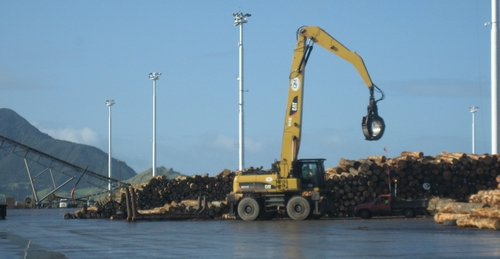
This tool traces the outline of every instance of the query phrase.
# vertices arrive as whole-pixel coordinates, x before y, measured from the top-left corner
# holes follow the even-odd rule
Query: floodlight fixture
[[[244,14],[241,12],[237,13],[233,13],[233,15],[235,18],[235,24],[233,25],[237,26],[241,25],[243,23],[247,23],[247,19],[252,15],[250,14]]]

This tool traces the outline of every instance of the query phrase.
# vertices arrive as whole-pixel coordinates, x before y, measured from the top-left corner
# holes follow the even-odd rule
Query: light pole
[[[239,48],[239,78],[238,76],[239,84],[239,171],[243,170],[244,166],[244,131],[243,126],[244,122],[243,109],[243,94],[244,90],[243,85],[243,23],[247,23],[247,19],[252,15],[248,14],[244,14],[240,12],[238,13],[233,13],[235,21],[235,26],[240,26],[240,39],[238,44]]]
[[[468,108],[470,109],[470,111],[472,114],[472,154],[475,154],[475,112],[477,112],[479,108],[480,107],[473,106]]]
[[[498,67],[499,63],[498,56],[498,35],[499,31],[498,18],[498,4],[499,0],[492,0],[491,3],[492,18],[491,22],[485,23],[485,26],[491,25],[491,106],[492,136],[492,149],[491,153],[494,154],[498,153],[499,140],[498,136],[500,132],[498,117],[499,109],[499,98],[498,94],[499,90],[498,75]]]
[[[153,127],[152,148],[152,176],[154,177],[156,174],[156,80],[158,80],[161,73],[153,72],[149,74],[149,79],[154,81],[153,82]]]
[[[111,140],[111,126],[112,128],[111,119],[111,106],[115,104],[115,101],[113,100],[106,100],[106,104],[108,107],[108,178],[111,178],[112,163],[112,159],[111,150],[112,150],[111,145],[112,141]],[[110,195],[111,189],[111,180],[108,179],[108,196]]]

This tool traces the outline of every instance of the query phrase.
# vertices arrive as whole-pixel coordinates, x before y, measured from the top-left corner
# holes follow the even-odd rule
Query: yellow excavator
[[[356,69],[369,89],[369,95],[368,114],[362,118],[362,130],[366,140],[377,140],[381,138],[385,129],[384,120],[378,115],[377,102],[384,99],[384,94],[378,87],[373,84],[362,59],[358,54],[349,50],[322,29],[316,26],[302,26],[297,33],[297,41],[293,56],[286,112],[280,161],[275,161],[270,170],[250,170],[239,172],[234,179],[232,192],[226,196],[230,210],[229,215],[248,221],[273,218],[276,213],[280,213],[294,220],[301,220],[321,217],[324,212],[325,193],[323,191],[325,183],[325,176],[324,159],[320,158],[312,159],[297,159],[301,140],[304,82],[304,71],[314,44],[317,44],[339,56],[352,64]],[[382,95],[377,101],[374,96],[375,90]]]

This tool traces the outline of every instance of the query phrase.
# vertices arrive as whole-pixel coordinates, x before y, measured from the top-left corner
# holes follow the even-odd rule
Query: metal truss
[[[0,135],[0,149],[23,158],[30,182],[33,194],[35,204],[38,205],[57,191],[64,186],[75,180],[75,187],[81,181],[98,188],[99,192],[94,194],[75,198],[80,200],[92,196],[111,192],[115,192],[122,187],[129,186],[129,184],[97,173],[80,167],[50,155],[8,138]],[[41,198],[37,189],[37,180],[43,178],[48,179],[52,182],[53,188]],[[33,175],[29,166],[34,163],[44,168],[38,173]],[[58,177],[58,179],[63,179],[62,183],[56,183],[54,174],[58,174],[64,177]],[[108,190],[108,183],[115,187],[111,190]],[[47,191],[45,187],[44,193]]]

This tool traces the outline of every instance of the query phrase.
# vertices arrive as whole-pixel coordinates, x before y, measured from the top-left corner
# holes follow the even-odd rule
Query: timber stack
[[[163,176],[157,176],[135,189],[137,197],[137,204],[138,208],[144,210],[158,207],[162,207],[173,202],[180,203],[184,200],[196,200],[200,196],[205,197],[209,201],[223,201],[228,193],[232,191],[232,185],[235,173],[225,169],[214,177],[209,177],[209,174],[188,176],[181,176],[175,179],[170,180]]]
[[[326,210],[326,215],[330,217],[352,217],[356,205],[372,201],[381,194],[395,193],[398,199],[447,198],[451,202],[466,202],[470,199],[474,199],[473,203],[483,203],[483,199],[499,201],[498,195],[486,191],[496,189],[499,184],[500,156],[494,155],[478,155],[443,152],[436,156],[426,156],[421,152],[402,152],[400,156],[393,158],[387,158],[383,156],[370,156],[364,159],[354,160],[340,159],[337,167],[327,169],[326,180],[327,203]],[[223,218],[228,209],[225,203],[226,195],[232,191],[232,186],[235,175],[255,170],[262,170],[262,167],[250,167],[241,172],[235,172],[225,169],[214,177],[207,175],[195,175],[168,180],[163,176],[157,176],[144,183],[138,185],[134,185],[131,191],[135,194],[134,205],[137,211],[144,213],[184,213],[194,210],[185,201],[193,201],[203,197],[207,200],[209,213],[211,218]],[[126,201],[126,189],[116,196],[98,203],[93,207],[86,208],[85,213],[81,210],[67,218],[127,218]],[[481,202],[474,194],[481,195]],[[440,212],[438,208],[434,212]]]
[[[110,197],[89,207],[85,207],[77,211],[73,214],[68,213],[64,215],[64,219],[80,218],[99,218],[122,219],[128,219],[132,213],[128,211],[129,207],[134,207],[133,211],[147,219],[146,215],[165,215],[165,219],[169,215],[183,215],[182,218],[188,218],[185,214],[194,214],[199,208],[196,201],[202,198],[206,201],[207,205],[203,212],[210,218],[220,218],[223,214],[227,214],[229,208],[225,205],[224,201],[227,193],[231,192],[235,173],[225,169],[214,177],[210,177],[208,174],[188,176],[180,176],[174,179],[168,179],[162,175],[157,176],[139,185],[132,185],[132,189],[124,188],[117,195]],[[131,192],[134,198],[132,204],[126,202]],[[254,170],[254,168],[250,168],[246,170]]]
[[[440,208],[438,213],[434,215],[434,220],[438,223],[448,225],[457,225],[461,227],[473,227],[483,229],[487,229],[500,230],[500,174],[496,178],[497,185],[498,185],[496,190],[482,190],[475,194],[470,196],[468,203],[453,203],[456,205],[454,209],[451,202]]]
[[[394,192],[399,199],[418,199],[436,197],[452,199],[458,201],[467,201],[470,196],[480,191],[497,188],[496,178],[499,174],[500,166],[499,155],[476,155],[461,153],[454,153],[444,152],[436,156],[424,156],[423,152],[402,152],[401,156],[389,159],[384,156],[370,156],[365,159],[353,160],[340,159],[338,167],[327,169],[327,191],[331,191],[331,198],[327,210],[327,215],[342,217],[352,215],[355,206],[362,203],[370,202],[379,195]]]

